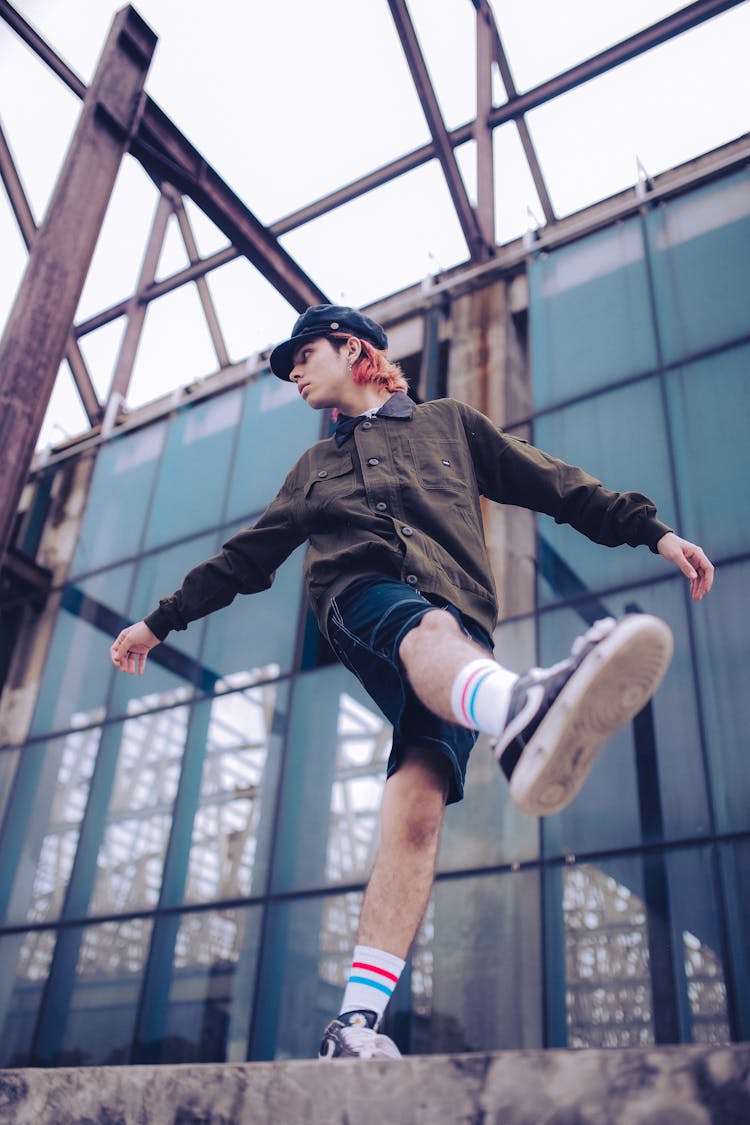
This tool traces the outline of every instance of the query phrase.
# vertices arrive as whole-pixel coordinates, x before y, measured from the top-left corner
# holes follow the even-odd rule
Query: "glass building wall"
[[[318,437],[321,420],[269,374],[105,443],[99,453],[76,551],[65,585],[27,744],[0,749],[0,1066],[206,1061],[306,1057],[315,1053],[322,1025],[336,1012],[348,971],[361,897],[374,855],[390,729],[354,678],[310,644],[299,551],[280,568],[274,587],[169,637],[152,655],[143,678],[122,676],[109,664],[108,644],[123,625],[141,617],[242,523],[250,523],[274,494],[295,457]],[[447,813],[434,892],[407,967],[387,1013],[385,1030],[412,1053],[549,1046],[622,1046],[660,1042],[724,1042],[749,1036],[750,775],[746,678],[749,623],[744,579],[750,572],[750,524],[744,502],[750,405],[750,176],[745,171],[703,187],[553,252],[533,254],[528,263],[534,416],[507,420],[556,455],[586,467],[613,488],[640,490],[656,499],[662,518],[703,545],[718,564],[715,590],[701,605],[690,605],[684,580],[644,548],[607,550],[540,516],[532,600],[497,628],[497,653],[513,666],[557,661],[583,627],[598,616],[635,607],[664,616],[676,635],[675,659],[654,702],[604,749],[581,796],[563,813],[540,822],[517,813],[483,739],[471,759],[465,801]]]

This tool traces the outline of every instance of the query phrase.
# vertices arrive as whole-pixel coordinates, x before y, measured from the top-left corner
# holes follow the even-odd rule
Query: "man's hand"
[[[701,547],[679,537],[673,532],[669,532],[658,541],[657,548],[660,555],[677,566],[690,580],[690,591],[692,600],[699,601],[709,592],[713,584],[714,568]]]
[[[128,627],[120,633],[110,650],[112,661],[120,670],[133,674],[142,675],[145,665],[148,653],[155,646],[160,643],[158,639],[143,621]]]

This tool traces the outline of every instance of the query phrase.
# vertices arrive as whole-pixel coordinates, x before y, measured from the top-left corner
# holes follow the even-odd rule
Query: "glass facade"
[[[139,618],[242,523],[251,523],[279,487],[292,461],[319,436],[321,419],[286,385],[264,373],[239,388],[191,404],[100,447],[70,573],[63,587],[27,743],[0,750],[0,1066],[209,1061],[309,1057],[338,1002],[347,976],[361,898],[374,855],[391,729],[353,677],[311,643],[300,550],[281,567],[273,587],[171,637],[153,653],[143,678],[121,676],[109,664],[108,644],[123,625]],[[472,757],[464,803],[448,810],[432,899],[384,1025],[403,1050],[420,1053],[511,1048],[727,1041],[750,1037],[750,777],[746,680],[750,525],[743,502],[750,411],[750,175],[742,171],[552,252],[531,253],[528,264],[533,416],[507,420],[544,449],[587,468],[612,487],[642,491],[656,499],[661,517],[704,547],[719,565],[715,590],[700,606],[689,603],[685,581],[645,549],[608,551],[544,517],[537,519],[535,578],[527,604],[497,627],[497,654],[513,667],[557,661],[589,621],[634,607],[663,615],[676,635],[675,659],[654,702],[604,749],[582,793],[565,812],[541,822],[519,815],[482,739]]]

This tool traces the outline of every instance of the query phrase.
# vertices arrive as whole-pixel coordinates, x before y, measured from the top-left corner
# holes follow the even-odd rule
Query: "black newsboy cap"
[[[328,304],[308,308],[295,322],[290,338],[274,348],[270,357],[270,366],[274,374],[281,379],[288,380],[293,366],[293,356],[298,347],[307,339],[340,332],[366,340],[379,350],[387,349],[387,335],[381,326],[355,308]]]

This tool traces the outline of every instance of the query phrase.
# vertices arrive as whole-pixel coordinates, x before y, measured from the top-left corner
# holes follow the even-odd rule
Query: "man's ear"
[[[348,364],[350,368],[355,364],[362,354],[362,350],[361,341],[355,337],[349,337],[346,342],[346,353]]]

